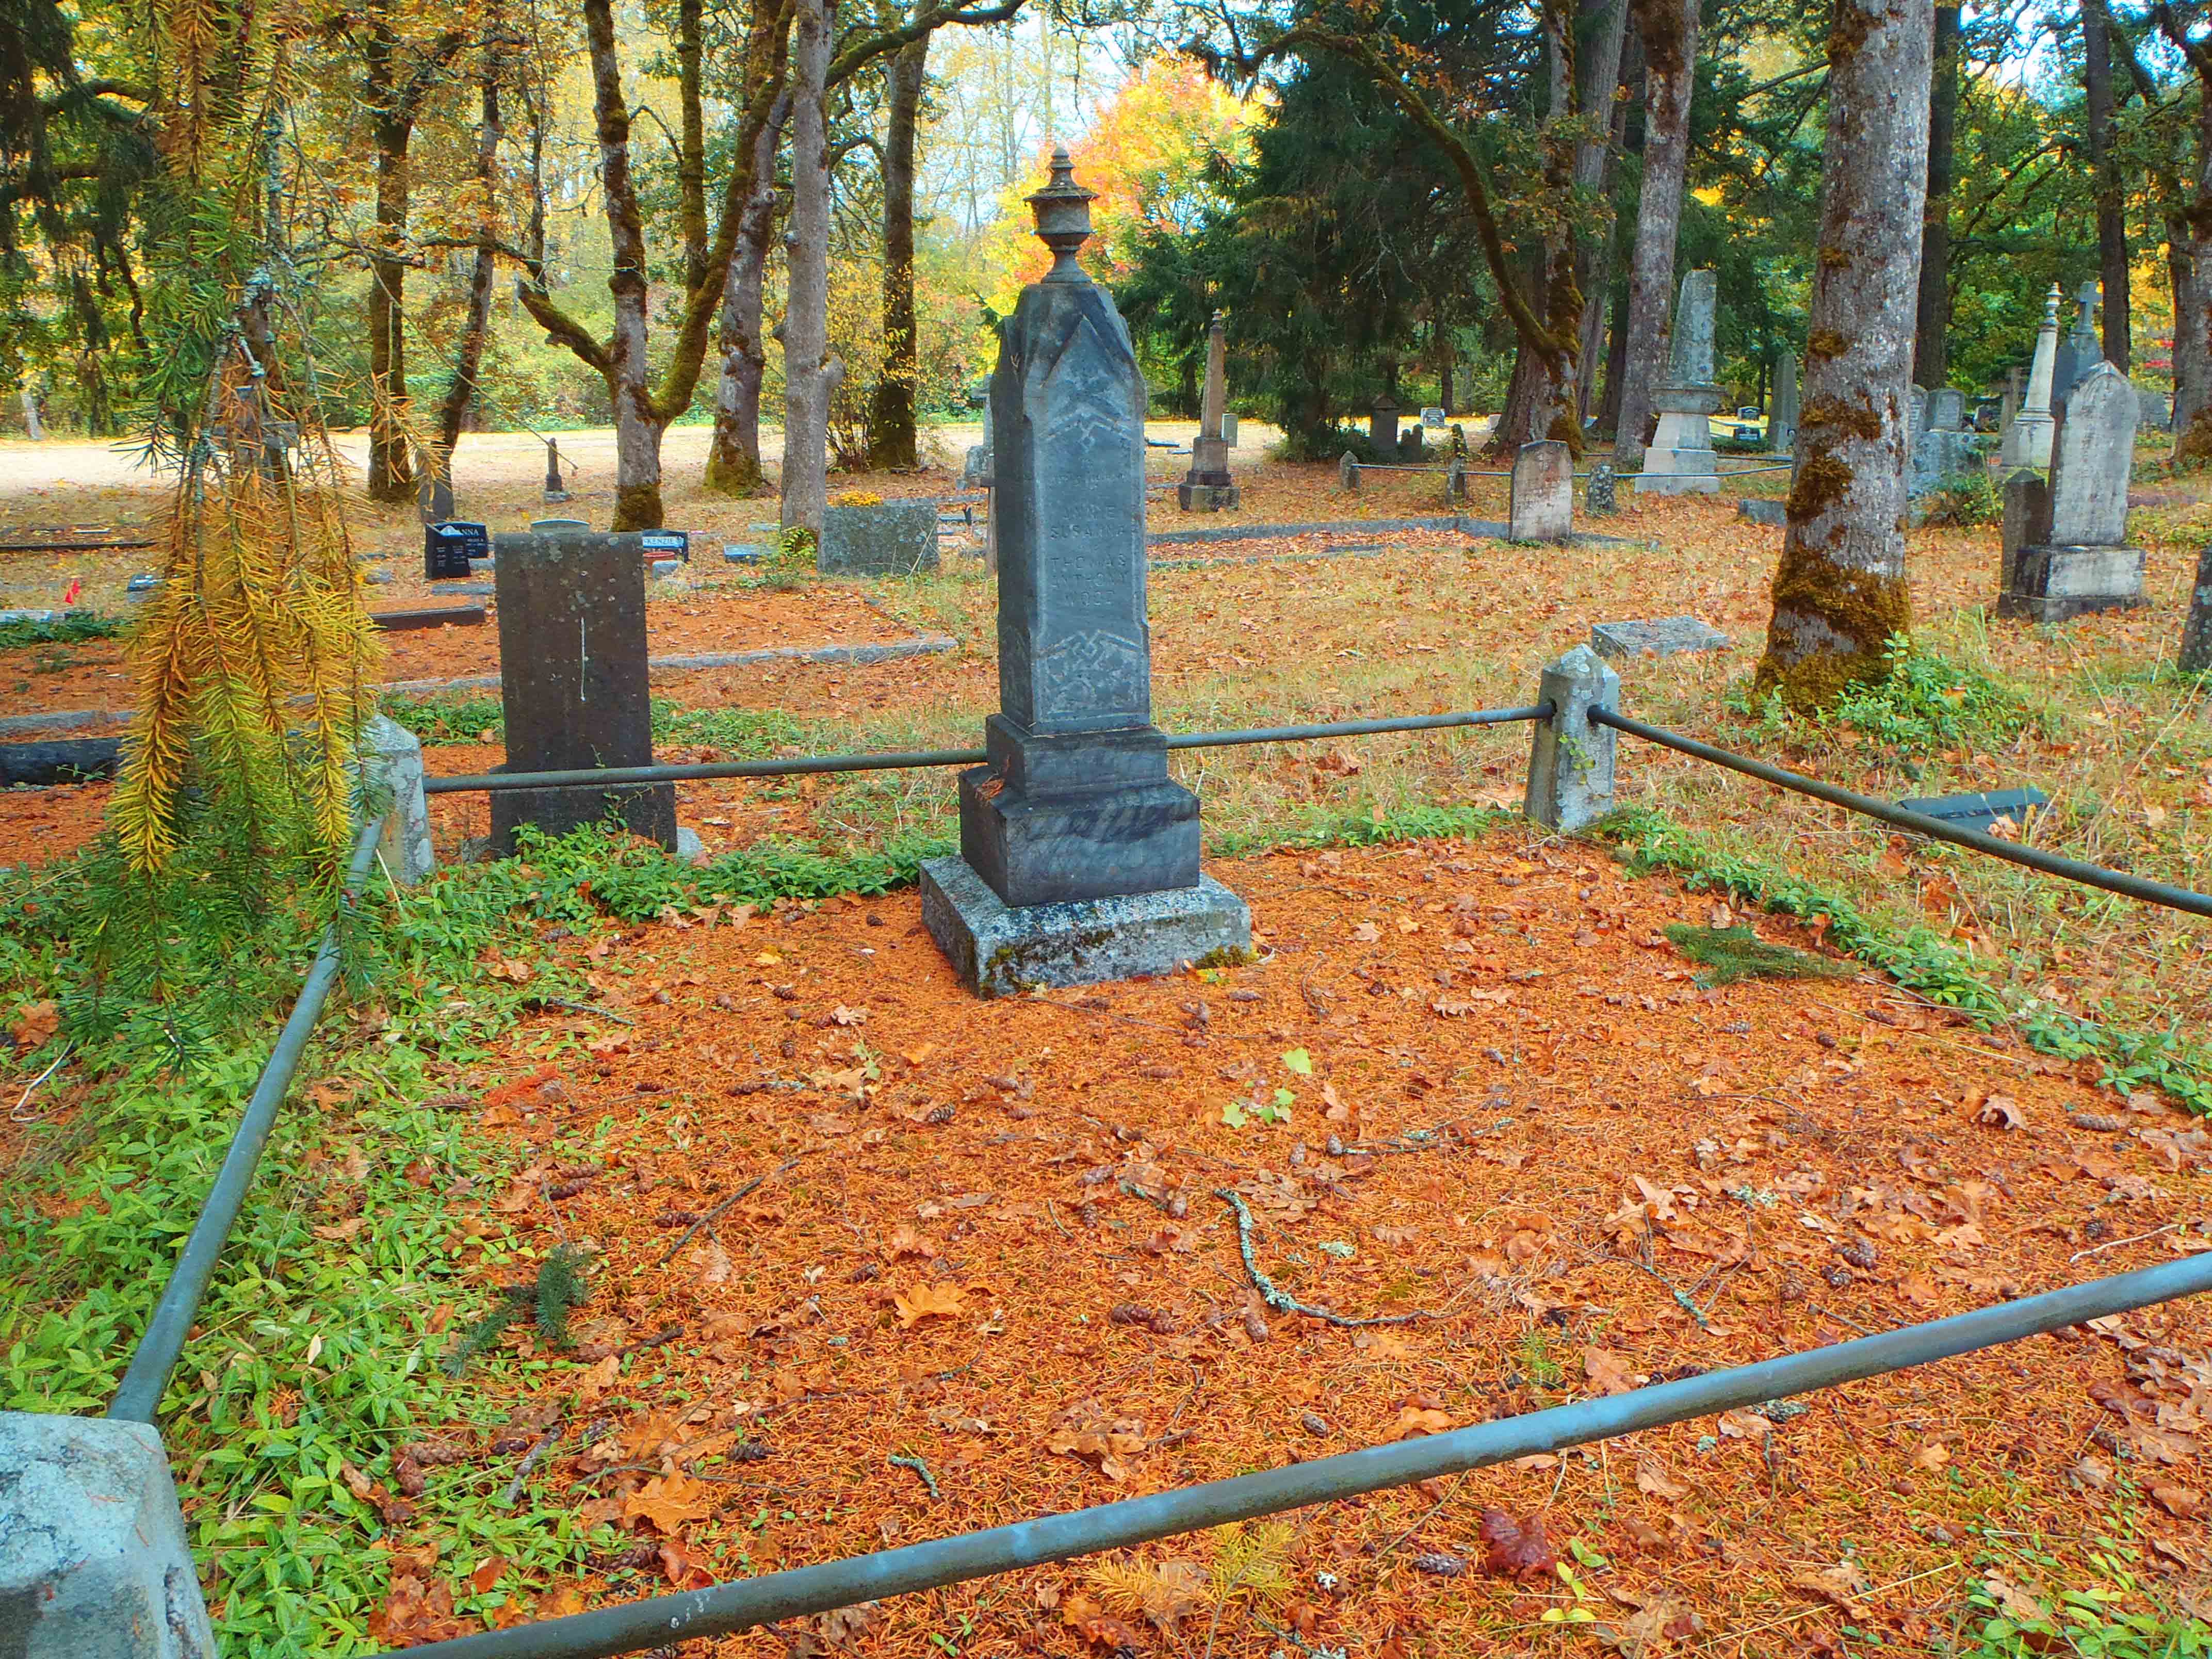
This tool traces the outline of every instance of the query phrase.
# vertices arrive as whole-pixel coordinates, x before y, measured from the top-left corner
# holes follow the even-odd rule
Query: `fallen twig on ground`
[[[531,1471],[565,1435],[568,1425],[564,1419],[542,1433],[527,1452],[501,1498],[502,1507],[514,1508]]]
[[[757,1177],[740,1188],[700,1216],[657,1261],[656,1266],[665,1266],[697,1234],[741,1200],[757,1189],[768,1180],[787,1172],[807,1154],[803,1152],[786,1162],[776,1170]]]
[[[1279,1312],[1299,1314],[1344,1328],[1401,1325],[1420,1322],[1431,1316],[1429,1313],[1418,1311],[1401,1315],[1358,1318],[1351,1317],[1301,1302],[1277,1286],[1257,1265],[1251,1242],[1253,1218],[1243,1199],[1228,1188],[1215,1188],[1213,1194],[1231,1206],[1236,1215],[1240,1253],[1250,1280],[1266,1304]]]
[[[936,1479],[925,1461],[918,1455],[892,1454],[885,1459],[889,1466],[909,1469],[917,1474],[924,1484],[932,1501],[941,1501],[941,1494]]]

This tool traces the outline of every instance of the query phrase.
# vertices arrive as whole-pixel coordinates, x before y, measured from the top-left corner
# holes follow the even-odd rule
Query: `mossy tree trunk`
[[[1954,131],[1960,91],[1960,8],[1955,4],[1937,4],[1934,15],[1923,226],[1919,267],[1913,382],[1929,390],[1944,386],[1948,381],[1948,334],[1951,314],[1949,206],[1954,172]]]
[[[1824,176],[1796,464],[1789,499],[1784,550],[1772,590],[1772,616],[1755,688],[1802,710],[1828,707],[1845,687],[1881,676],[1887,642],[1910,627],[1910,600],[1905,574],[1906,392],[1915,338],[1917,285],[1925,192],[1934,9],[1923,0],[1838,0],[1832,29]]]
[[[2194,187],[2179,216],[2180,235],[2175,239],[2176,264],[2187,265],[2186,295],[2176,285],[2174,369],[2176,396],[2172,418],[2178,459],[2200,463],[2212,457],[2212,41],[2191,38],[2184,21],[2161,8],[2157,19],[2170,41],[2186,56],[2199,81],[2200,106]]]
[[[836,28],[834,0],[799,0],[795,10],[792,58],[793,74],[791,156],[793,197],[787,235],[787,301],[783,328],[786,394],[783,462],[781,471],[781,521],[785,529],[804,528],[819,537],[826,500],[828,405],[831,386],[827,334],[830,185],[824,95],[831,44]]]
[[[763,316],[764,273],[775,219],[776,193],[774,160],[791,106],[787,94],[778,99],[769,120],[756,141],[753,191],[743,209],[735,252],[729,265],[720,325],[723,362],[717,392],[715,424],[703,482],[709,489],[738,497],[760,493],[765,484],[759,449],[760,402],[766,366]]]
[[[884,258],[881,316],[886,356],[873,395],[869,434],[872,465],[881,469],[913,470],[920,465],[917,446],[918,349],[915,282],[915,191],[917,134],[930,38],[925,35],[891,57],[887,66],[887,119],[883,164]]]
[[[1636,237],[1631,264],[1626,320],[1627,337],[1615,429],[1615,462],[1624,469],[1640,466],[1653,419],[1653,394],[1667,372],[1669,351],[1668,322],[1674,297],[1675,255],[1689,150],[1689,124],[1698,27],[1698,0],[1635,0],[1633,14],[1644,59],[1644,135]]]
[[[2085,111],[2095,195],[2102,291],[2104,356],[2124,374],[2130,371],[2132,353],[2130,248],[2125,215],[2125,188],[2119,174],[2109,15],[2104,0],[2082,0]]]

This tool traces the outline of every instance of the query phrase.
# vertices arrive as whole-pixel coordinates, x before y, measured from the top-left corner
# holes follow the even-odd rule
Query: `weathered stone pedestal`
[[[637,534],[595,534],[576,528],[541,529],[495,538],[495,564],[507,771],[532,771],[649,765],[653,763],[642,544]],[[630,830],[672,850],[678,844],[673,785],[605,790],[580,789],[498,791],[490,794],[491,848],[497,857],[513,854],[516,827],[527,823],[554,836],[617,816]]]
[[[1718,493],[1717,459],[1711,445],[1711,416],[1722,407],[1723,395],[1714,380],[1716,279],[1711,270],[1695,270],[1685,275],[1680,291],[1673,334],[1668,380],[1654,392],[1653,404],[1660,417],[1653,442],[1648,448],[1635,486],[1638,494]]]
[[[1241,493],[1228,466],[1229,443],[1224,429],[1225,402],[1225,339],[1223,316],[1217,311],[1209,328],[1206,377],[1202,394],[1200,430],[1194,444],[1193,465],[1177,488],[1178,505],[1185,511],[1210,512],[1236,510],[1241,503]]]
[[[1198,799],[1168,775],[1165,736],[1152,724],[1145,575],[1144,387],[1126,330],[1107,295],[1082,272],[1073,255],[1089,234],[1087,201],[1061,152],[1054,157],[1052,185],[1031,198],[1042,237],[1058,256],[1051,273],[1026,289],[1005,325],[991,389],[1000,564],[999,656],[1002,710],[986,722],[986,764],[960,777],[961,855],[924,866],[924,922],[964,981],[983,995],[1170,970],[1210,955],[1249,949],[1250,918],[1243,901],[1200,875]]]
[[[114,1419],[0,1413],[0,1652],[13,1659],[215,1659],[216,1650],[164,1449],[151,1425]]]
[[[2055,425],[2052,404],[2059,332],[2057,313],[2061,290],[2054,283],[2047,295],[2045,313],[2032,360],[2025,399],[2005,428],[2001,442],[2001,463],[2007,467],[2046,469],[2051,465]]]

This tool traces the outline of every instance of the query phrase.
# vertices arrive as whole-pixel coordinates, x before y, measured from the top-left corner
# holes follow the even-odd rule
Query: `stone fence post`
[[[1588,645],[1580,645],[1544,668],[1537,701],[1553,705],[1553,717],[1534,726],[1524,810],[1530,820],[1562,833],[1577,830],[1612,809],[1618,735],[1612,728],[1591,724],[1588,714],[1593,707],[1618,711],[1620,678]]]
[[[216,1659],[216,1650],[167,1457],[158,1431],[145,1423],[22,1413],[0,1413],[0,1652],[28,1659]]]
[[[395,884],[411,886],[428,877],[435,867],[424,786],[425,770],[420,739],[381,713],[365,724],[359,745],[368,774],[368,799],[363,805],[363,811],[381,814],[385,823],[379,854]]]

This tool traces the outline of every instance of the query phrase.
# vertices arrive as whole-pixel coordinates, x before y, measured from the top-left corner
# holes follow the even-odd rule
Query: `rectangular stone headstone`
[[[1738,509],[1739,516],[1750,522],[1770,527],[1787,527],[1787,502],[1781,498],[1742,498],[1739,500]]]
[[[2139,407],[2131,386],[2111,364],[2100,361],[2088,367],[2067,395],[2065,411],[2054,444],[2051,540],[2053,545],[2117,545],[2125,542],[2127,493]]]
[[[1636,620],[1593,624],[1590,644],[1603,656],[1617,659],[1668,655],[1729,649],[1731,639],[1695,617],[1685,615],[1652,620]]]
[[[1786,350],[1779,354],[1774,373],[1774,390],[1769,419],[1769,449],[1780,453],[1794,453],[1800,416],[1799,367],[1796,354]]]
[[[1965,423],[1965,394],[1957,388],[1946,386],[1938,387],[1929,394],[1926,416],[1926,426],[1929,430],[1954,431],[1963,429]]]
[[[427,524],[424,530],[424,578],[432,580],[462,579],[471,574],[471,559],[486,557],[490,550],[489,529],[484,524],[459,521]]]
[[[846,575],[909,575],[939,568],[938,525],[939,504],[935,499],[923,498],[858,505],[830,504],[825,507],[816,564],[820,574]]]
[[[2047,482],[2037,472],[2022,468],[2006,479],[2003,488],[2001,537],[2000,611],[2002,614],[2004,597],[2015,592],[2020,551],[2025,548],[2048,543],[2050,533],[2050,492]]]
[[[1370,441],[1377,454],[1388,459],[1399,448],[1399,411],[1395,403],[1386,398],[1377,400],[1370,410]]]
[[[1511,470],[1509,514],[1509,538],[1516,541],[1564,541],[1571,535],[1572,499],[1572,458],[1567,444],[1554,439],[1521,446]]]
[[[637,535],[554,531],[499,535],[495,564],[507,771],[534,771],[653,764],[643,550]],[[554,836],[617,815],[630,830],[673,850],[678,842],[672,784],[602,791],[586,788],[494,792],[490,796],[493,850],[501,857],[513,854],[514,830],[527,822]]]

